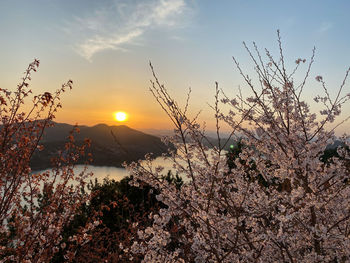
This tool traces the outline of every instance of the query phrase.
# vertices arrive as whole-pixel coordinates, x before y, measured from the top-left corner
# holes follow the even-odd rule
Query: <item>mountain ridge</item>
[[[44,151],[35,151],[31,161],[31,168],[34,170],[40,170],[52,167],[51,158],[57,156],[59,151],[63,149],[70,132],[76,127],[79,129],[79,133],[74,133],[75,142],[80,146],[87,137],[91,140],[91,146],[86,150],[92,154],[93,160],[90,165],[103,166],[110,166],[121,167],[124,161],[128,162],[136,161],[140,159],[144,159],[145,154],[152,153],[156,157],[168,152],[168,147],[163,143],[159,137],[142,132],[131,128],[125,125],[114,125],[110,126],[102,123],[90,127],[83,125],[72,125],[65,123],[55,123],[55,125],[46,129],[40,142],[44,147]],[[87,158],[80,158],[77,163],[80,164],[86,163]]]

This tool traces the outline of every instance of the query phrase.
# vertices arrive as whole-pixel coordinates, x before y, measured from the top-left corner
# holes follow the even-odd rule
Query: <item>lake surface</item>
[[[114,167],[110,166],[98,166],[88,165],[88,172],[93,172],[93,176],[89,179],[93,180],[97,179],[99,181],[98,182],[102,183],[104,178],[107,178],[119,181],[125,177],[129,175],[125,168]],[[160,166],[164,167],[162,174],[166,175],[167,174],[169,170],[173,172],[174,176],[177,173],[173,167],[173,161],[170,159],[160,156],[159,156],[152,161],[152,167],[155,167]],[[85,165],[76,165],[74,169],[75,172],[78,173],[82,171],[84,169]],[[179,162],[186,166],[186,165],[187,164],[182,161]],[[42,171],[34,171],[33,173],[44,172]],[[48,170],[43,170],[45,171],[49,171],[52,169],[46,169]],[[183,178],[185,181],[189,179]]]
[[[88,165],[88,171],[93,173],[94,174],[92,178],[94,181],[95,177],[99,182],[102,182],[104,178],[114,179],[114,180],[118,181],[125,177],[129,175],[125,168],[112,167],[108,166],[98,166]],[[155,158],[152,162],[152,166],[155,167],[160,166],[164,167],[164,168],[163,172],[165,176],[169,170],[173,171],[174,170],[172,166],[173,165],[172,161],[166,158],[160,156],[160,157]],[[84,165],[77,165],[75,169],[76,169],[77,172],[81,171],[84,167]]]
[[[97,166],[87,165],[88,169],[87,172],[91,172],[94,174],[93,175],[90,180],[94,180],[95,178],[100,182],[102,182],[104,178],[115,179],[113,180],[119,181],[128,175],[128,173],[125,168],[121,168],[108,166]],[[82,165],[76,165],[74,169],[75,172],[77,173],[81,172],[84,168],[86,166]]]
[[[93,172],[93,176],[89,179],[93,180],[97,179],[98,181],[99,182],[103,182],[103,179],[106,178],[112,179],[118,181],[129,175],[125,168],[114,167],[112,166],[99,166],[87,165],[88,169],[87,172]],[[152,166],[154,167],[159,166],[163,166],[164,168],[164,174],[166,174],[169,170],[173,171],[172,165],[172,161],[163,157],[158,157],[152,161]],[[86,165],[76,165],[74,169],[76,173],[82,172],[85,166]],[[50,171],[52,169],[45,169],[47,170],[37,171],[32,172],[34,173],[42,172],[46,171]]]

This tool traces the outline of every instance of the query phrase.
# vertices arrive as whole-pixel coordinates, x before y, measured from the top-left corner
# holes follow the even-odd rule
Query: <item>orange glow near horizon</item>
[[[125,112],[119,111],[114,113],[115,120],[119,122],[123,122],[127,120],[127,114]]]

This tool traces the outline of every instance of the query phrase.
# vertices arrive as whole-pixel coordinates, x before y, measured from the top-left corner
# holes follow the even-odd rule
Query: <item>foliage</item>
[[[165,207],[162,203],[156,200],[157,192],[149,186],[145,185],[137,187],[132,186],[128,183],[133,179],[131,177],[127,177],[119,181],[104,179],[102,184],[96,180],[88,184],[88,188],[92,196],[90,200],[82,206],[71,223],[63,232],[63,237],[75,235],[79,228],[84,226],[93,218],[100,221],[99,226],[94,229],[91,233],[93,238],[76,249],[76,253],[73,262],[83,262],[140,262],[143,254],[134,256],[130,260],[130,254],[126,249],[131,247],[133,241],[137,236],[137,231],[150,226],[152,221],[149,215]],[[163,179],[180,187],[182,183],[181,178],[172,175],[170,171]],[[51,262],[62,262],[65,249],[61,249],[60,254],[59,252]],[[67,241],[67,250],[70,245]]]
[[[167,206],[153,214],[153,225],[140,230],[132,248],[135,254],[144,254],[144,262],[346,262],[350,260],[350,214],[349,205],[350,201],[349,168],[349,153],[340,146],[331,161],[325,163],[320,159],[327,146],[335,141],[334,130],[340,123],[335,123],[341,112],[341,106],[348,101],[350,95],[343,92],[350,69],[348,69],[336,95],[332,98],[321,76],[315,76],[325,94],[314,98],[323,108],[318,115],[312,112],[308,103],[302,100],[303,92],[309,79],[315,52],[315,48],[300,83],[295,80],[296,72],[307,60],[298,58],[292,71],[287,71],[280,36],[278,32],[279,56],[277,60],[266,50],[266,63],[255,44],[252,50],[244,45],[253,62],[257,77],[256,82],[243,72],[237,60],[233,58],[238,70],[251,91],[251,96],[243,97],[240,92],[237,98],[230,99],[216,86],[214,109],[218,138],[220,122],[225,121],[232,129],[232,135],[241,134],[243,146],[229,169],[227,165],[227,156],[223,150],[225,142],[210,151],[203,143],[206,139],[196,117],[191,120],[188,116],[188,101],[183,109],[175,102],[153,72],[154,80],[150,89],[158,102],[174,124],[176,132],[175,137],[167,139],[177,147],[171,157],[178,173],[186,179],[181,188],[177,188],[161,179],[161,167],[153,168],[147,165],[133,164],[128,167],[134,178],[135,185],[141,180],[161,192],[156,198]],[[177,244],[173,244],[174,233],[168,227],[176,220]],[[221,111],[219,105],[220,101],[231,108],[227,114]],[[342,136],[342,143],[348,146],[348,137]],[[264,179],[265,186],[259,178]]]
[[[73,163],[83,154],[88,141],[84,145],[79,147],[74,144],[73,130],[69,136],[65,147],[53,161],[55,168],[50,171],[39,173],[32,173],[29,163],[34,152],[41,150],[40,140],[46,128],[51,126],[57,110],[61,108],[60,99],[63,92],[68,88],[72,89],[72,81],[69,81],[53,93],[45,92],[43,94],[31,96],[32,92],[29,88],[29,83],[32,73],[36,71],[39,65],[39,61],[34,59],[25,72],[21,82],[13,92],[7,89],[0,89],[0,221],[0,262],[48,262],[61,246],[66,246],[62,241],[61,232],[64,226],[69,223],[81,204],[87,200],[88,195],[82,195],[79,190],[83,185],[87,175],[85,171],[80,174],[73,174]],[[91,228],[92,224],[85,229]]]

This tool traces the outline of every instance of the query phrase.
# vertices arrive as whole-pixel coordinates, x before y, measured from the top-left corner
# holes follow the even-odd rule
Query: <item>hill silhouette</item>
[[[99,124],[91,127],[85,126],[78,126],[80,133],[75,134],[74,137],[77,144],[82,144],[85,138],[91,139],[91,146],[87,151],[92,153],[93,157],[92,165],[103,166],[113,166],[120,167],[125,160],[127,162],[136,161],[144,158],[145,154],[152,153],[157,156],[167,152],[167,146],[158,137],[141,132],[130,128],[124,125],[114,126],[109,126],[105,124]],[[57,156],[58,152],[63,149],[69,132],[73,130],[74,126],[69,124],[60,123],[56,123],[55,126],[46,129],[41,142],[44,147],[44,151],[36,151],[33,156],[31,162],[31,168],[34,170],[39,170],[51,167],[51,158]],[[81,158],[78,163],[85,163],[87,159]]]

